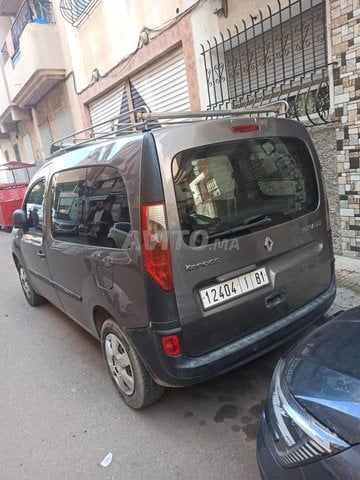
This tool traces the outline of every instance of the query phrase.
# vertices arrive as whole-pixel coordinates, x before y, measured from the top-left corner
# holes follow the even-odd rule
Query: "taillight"
[[[168,238],[167,227],[165,215],[165,208],[163,203],[157,203],[155,204],[149,204],[141,205],[140,209],[141,219],[141,237],[143,266],[144,270],[156,283],[160,288],[166,292],[173,292],[173,280],[171,262],[170,246]]]
[[[252,124],[248,125],[241,125],[233,126],[231,129],[233,133],[242,133],[255,132],[260,130],[260,126],[256,124]]]

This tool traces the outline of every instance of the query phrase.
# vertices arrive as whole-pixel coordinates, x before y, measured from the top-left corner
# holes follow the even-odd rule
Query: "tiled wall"
[[[360,258],[360,166],[359,162],[360,156],[360,0],[330,0],[332,45],[334,69],[335,103],[335,115],[337,119],[336,128],[337,165],[338,173],[338,184],[340,200],[340,223],[341,245],[342,254],[347,256]]]

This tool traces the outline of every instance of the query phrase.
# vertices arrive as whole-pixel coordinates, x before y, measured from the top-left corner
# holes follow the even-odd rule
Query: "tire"
[[[153,379],[145,366],[117,323],[111,318],[105,321],[102,327],[101,334],[101,339],[102,351],[112,380],[123,400],[128,406],[134,409],[142,409],[156,402],[164,394],[164,387],[158,385]]]
[[[26,299],[31,306],[38,306],[46,302],[45,298],[40,295],[36,292],[34,290],[31,285],[28,275],[24,267],[20,264],[18,264],[18,270],[21,286]]]

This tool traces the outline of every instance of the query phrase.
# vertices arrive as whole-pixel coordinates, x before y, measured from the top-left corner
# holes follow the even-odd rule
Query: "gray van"
[[[158,122],[143,123],[142,130],[127,134],[117,131],[70,146],[63,146],[48,160],[31,181],[22,208],[14,213],[13,257],[27,301],[33,306],[48,300],[100,340],[110,375],[123,400],[132,408],[143,408],[159,399],[165,388],[192,385],[235,368],[274,348],[324,314],[335,297],[334,263],[327,205],[318,158],[306,129],[299,122],[277,117],[242,117],[236,114],[222,118],[194,121],[158,128]],[[120,244],[115,243],[110,232],[126,224]],[[33,204],[38,206],[36,223],[30,210]]]

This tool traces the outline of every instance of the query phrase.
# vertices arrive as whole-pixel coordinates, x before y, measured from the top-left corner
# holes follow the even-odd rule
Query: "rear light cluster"
[[[170,292],[174,291],[170,247],[168,236],[164,203],[157,203],[155,204],[145,204],[141,205],[141,238],[143,265],[144,270],[154,281],[160,288],[166,292]]]
[[[170,245],[168,235],[165,208],[165,204],[163,202],[151,204],[142,204],[140,208],[141,222],[141,241],[143,265],[143,269],[158,286],[164,291],[169,293],[174,291],[171,261]],[[171,335],[166,335],[161,337],[161,345],[165,354],[171,357],[177,356],[181,354],[181,347],[178,335],[175,334]]]

